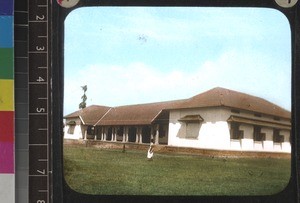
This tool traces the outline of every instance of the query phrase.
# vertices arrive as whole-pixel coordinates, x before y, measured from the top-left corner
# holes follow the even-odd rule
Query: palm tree
[[[82,109],[86,107],[86,103],[87,97],[85,93],[86,93],[87,89],[87,85],[83,85],[85,86],[81,86],[81,87],[84,92],[83,96],[81,97],[82,101],[79,105],[79,109]]]

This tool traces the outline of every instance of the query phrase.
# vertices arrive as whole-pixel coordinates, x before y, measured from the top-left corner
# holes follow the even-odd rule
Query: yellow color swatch
[[[4,80],[0,79],[0,111],[14,111],[14,80]]]

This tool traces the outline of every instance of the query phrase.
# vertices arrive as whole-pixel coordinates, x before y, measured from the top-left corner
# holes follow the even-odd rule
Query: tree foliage
[[[87,89],[87,85],[83,85],[85,86],[81,86],[81,87],[84,92],[83,96],[81,97],[82,101],[79,105],[79,109],[82,109],[86,107],[86,102],[87,98],[86,93]]]

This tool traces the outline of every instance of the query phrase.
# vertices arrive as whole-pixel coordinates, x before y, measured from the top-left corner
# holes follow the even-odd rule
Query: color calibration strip
[[[3,202],[10,203],[15,201],[15,194],[14,190],[15,186],[15,175],[14,152],[14,56],[13,33],[14,20],[13,11],[13,7],[14,3],[13,0],[0,0],[0,201]]]

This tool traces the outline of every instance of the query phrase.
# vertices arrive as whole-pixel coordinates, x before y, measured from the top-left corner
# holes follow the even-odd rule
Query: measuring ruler
[[[47,203],[51,202],[51,189],[50,184],[52,175],[51,164],[51,145],[49,125],[50,103],[50,83],[49,79],[50,49],[49,31],[50,27],[50,10],[48,0],[28,0],[28,72],[29,78],[28,82],[29,96],[29,203]]]

